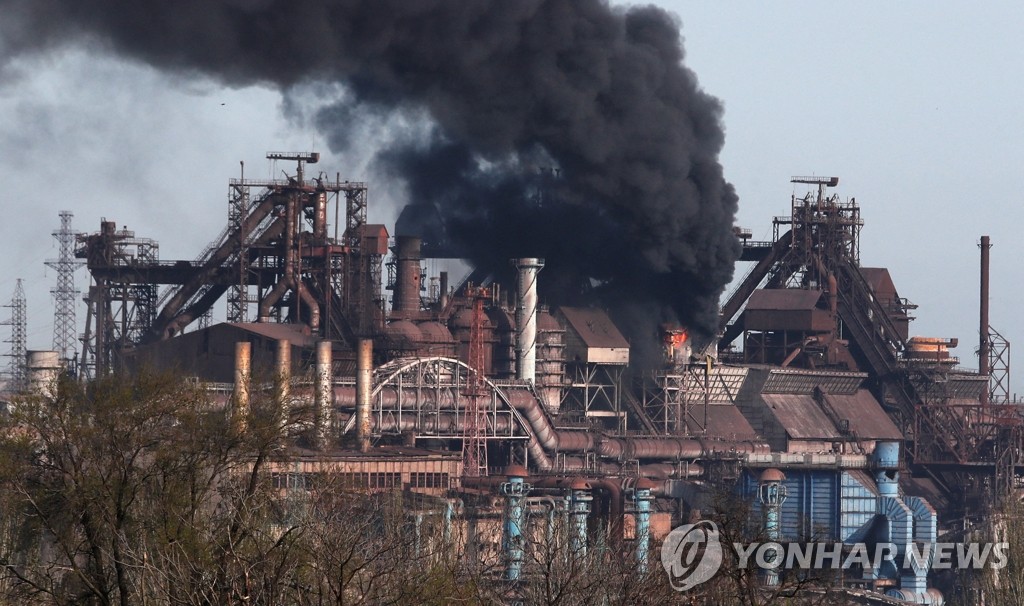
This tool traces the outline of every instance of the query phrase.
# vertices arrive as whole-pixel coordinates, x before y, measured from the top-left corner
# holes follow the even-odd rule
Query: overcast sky
[[[992,236],[992,325],[1010,341],[1024,342],[1024,323],[1014,311],[1019,299],[1015,260],[1022,255],[1020,240],[1024,117],[1019,109],[1024,86],[1017,73],[1024,62],[1024,8],[1014,2],[782,3],[656,1],[680,17],[688,64],[705,90],[723,101],[726,141],[721,160],[741,199],[737,223],[752,230],[756,238],[770,239],[772,216],[788,214],[792,175],[840,176],[839,196],[856,198],[863,211],[862,265],[889,267],[900,294],[920,306],[911,334],[960,338],[959,355],[965,366],[977,367],[979,237]],[[53,336],[50,292],[56,274],[42,263],[58,253],[50,234],[58,225],[58,211],[72,209],[77,230],[97,231],[101,216],[160,241],[162,259],[192,259],[222,230],[227,214],[227,183],[245,160],[247,177],[278,177],[263,156],[270,150],[323,152],[320,168],[353,180],[368,180],[364,156],[332,157],[322,136],[300,120],[283,118],[281,94],[256,87],[233,89],[203,78],[170,78],[150,68],[84,50],[18,60],[0,81],[0,198],[7,215],[0,223],[0,251],[8,260],[0,271],[0,301],[9,299],[16,278],[24,278],[29,302],[29,349],[49,349]],[[370,221],[391,224],[396,216],[398,193],[370,180]],[[87,285],[84,269],[75,276],[80,289]]]

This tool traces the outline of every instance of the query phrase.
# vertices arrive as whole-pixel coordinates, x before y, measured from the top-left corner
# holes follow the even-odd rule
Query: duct
[[[599,456],[620,460],[633,459],[688,460],[706,457],[710,453],[733,455],[744,453],[765,453],[769,451],[768,445],[750,441],[706,440],[702,442],[694,439],[669,437],[631,438],[600,437],[585,430],[559,430],[555,428],[534,393],[521,389],[511,389],[504,392],[509,402],[526,420],[532,435],[527,444],[529,454],[539,469],[549,471],[556,467],[550,455],[557,453],[596,451]],[[400,394],[402,402],[417,402],[422,406],[453,410],[462,407],[461,396],[453,394],[439,402],[436,391],[391,387],[380,389],[377,395],[378,403],[385,408],[397,406]],[[334,388],[335,399],[341,408],[355,408],[357,400],[355,390],[352,386],[339,385]],[[565,458],[565,470],[582,470],[587,468],[581,459]]]
[[[279,301],[289,287],[293,285],[295,264],[294,255],[294,242],[296,213],[294,198],[288,198],[285,205],[286,209],[284,231],[284,276],[259,304],[258,322],[268,322],[270,317],[270,308]]]
[[[357,360],[356,395],[357,438],[360,450],[364,452],[368,451],[370,446],[372,377],[373,369],[372,359],[373,351],[373,341],[369,339],[361,339],[358,343]]]
[[[299,298],[306,304],[310,311],[310,315],[309,326],[314,333],[320,331],[320,310],[319,305],[316,300],[309,291],[305,284],[300,277],[296,276],[294,285]]]
[[[284,276],[259,304],[258,321],[263,322],[269,322],[271,307],[282,298],[290,287],[295,294],[297,299],[306,305],[310,311],[310,318],[309,325],[314,332],[319,331],[320,327],[320,310],[319,305],[304,283],[298,271],[299,263],[298,249],[295,243],[295,237],[298,231],[298,215],[296,207],[297,202],[296,198],[288,198],[286,206],[284,233]]]
[[[168,321],[162,332],[164,336],[169,337],[179,333],[199,316],[211,307],[227,290],[227,285],[213,285],[194,303]],[[256,241],[251,244],[251,248],[258,249],[276,238],[280,237],[283,230],[284,224],[282,220],[274,220],[262,233]],[[237,281],[237,273],[234,279]]]
[[[544,266],[544,260],[536,258],[521,258],[512,261],[518,270],[518,291],[519,301],[516,307],[516,319],[517,337],[516,341],[517,363],[517,378],[534,384],[536,376],[537,307],[538,303],[537,286],[537,275]]]
[[[228,232],[220,246],[210,254],[196,273],[167,303],[154,322],[154,329],[159,332],[161,338],[173,337],[174,332],[168,332],[170,322],[193,295],[204,285],[210,283],[210,278],[238,248],[240,243],[272,212],[278,199],[278,195],[268,195],[253,208],[245,219],[239,232]],[[163,330],[159,329],[163,326],[169,326]]]

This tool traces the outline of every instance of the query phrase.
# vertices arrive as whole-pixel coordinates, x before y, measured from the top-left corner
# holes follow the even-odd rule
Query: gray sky
[[[863,210],[862,264],[889,267],[901,295],[920,305],[911,334],[960,338],[959,355],[965,366],[975,367],[978,318],[978,238],[992,236],[992,325],[1013,343],[1024,335],[1024,324],[1013,311],[1019,299],[1014,268],[1022,210],[1015,198],[1024,189],[1020,170],[1024,118],[1017,108],[1024,84],[1016,73],[1024,62],[1024,8],[1015,3],[906,2],[902,3],[724,2],[656,1],[680,16],[689,66],[706,91],[723,101],[726,142],[721,160],[740,197],[738,224],[753,230],[755,238],[771,238],[771,217],[788,213],[792,175],[839,175],[839,195],[856,198]],[[102,216],[159,241],[163,259],[195,258],[226,222],[227,179],[238,175],[238,161],[245,160],[247,177],[279,176],[263,157],[267,150],[324,152],[320,167],[354,180],[368,179],[363,157],[333,157],[318,132],[282,117],[280,93],[258,88],[230,89],[210,80],[170,78],[147,67],[80,50],[17,61],[0,82],[0,175],[6,220],[0,222],[0,252],[9,260],[0,271],[0,300],[8,300],[16,278],[24,278],[29,301],[29,348],[49,349],[52,337],[51,289],[56,275],[42,263],[57,253],[52,236],[60,209],[73,210],[76,230],[95,231]],[[370,180],[370,221],[393,223],[400,194]],[[85,271],[78,272],[77,284],[86,287]]]

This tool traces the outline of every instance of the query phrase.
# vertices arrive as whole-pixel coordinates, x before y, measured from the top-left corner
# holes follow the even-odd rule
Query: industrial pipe
[[[648,480],[642,478],[636,482],[633,492],[635,512],[635,537],[636,547],[635,552],[638,570],[642,574],[647,574],[649,567],[649,560],[651,504],[653,500],[652,491],[654,484]]]
[[[591,484],[579,477],[571,483],[569,492],[570,512],[571,519],[570,550],[572,556],[579,558],[586,555],[588,534],[588,518],[593,498],[590,492]]]
[[[372,362],[373,350],[373,341],[369,339],[361,339],[358,341],[357,360],[356,389],[356,424],[359,447],[362,452],[366,452],[370,449],[371,427],[371,403],[373,366]]]
[[[517,364],[517,378],[533,384],[536,378],[536,359],[537,313],[538,300],[537,289],[537,275],[544,266],[544,260],[537,258],[522,258],[512,260],[518,271],[518,291],[519,301],[516,307],[516,319],[517,337],[516,342]]]
[[[517,465],[508,466],[507,473],[508,481],[501,485],[501,493],[507,497],[502,542],[506,566],[506,580],[514,583],[519,580],[525,553],[523,543],[523,530],[525,523],[525,509],[523,505],[524,498],[528,493],[531,487],[523,481],[528,474],[526,469]]]
[[[603,457],[620,460],[634,459],[687,460],[702,458],[711,453],[733,454],[740,453],[768,453],[770,448],[764,443],[749,441],[694,439],[665,436],[641,438],[618,438],[598,435],[585,430],[556,429],[536,396],[526,389],[508,389],[503,392],[509,402],[527,421],[530,438],[527,444],[529,454],[540,469],[547,471],[556,468],[550,455],[569,452],[595,452]],[[379,391],[376,397],[379,405],[385,408],[398,406],[398,401],[452,409],[465,408],[461,394],[437,403],[433,391],[408,388],[389,387]],[[342,408],[355,408],[357,404],[356,390],[349,386],[335,386],[334,392],[338,403]],[[578,460],[580,467],[575,467],[577,462],[566,458],[567,469],[584,469],[583,462]]]
[[[981,251],[980,284],[980,325],[979,332],[980,338],[978,354],[979,358],[979,375],[990,379],[991,370],[989,364],[990,348],[989,301],[989,276],[990,262],[989,258],[991,245],[989,236],[982,236],[980,246]],[[981,394],[981,404],[988,404],[990,399],[989,392],[991,388],[991,383],[987,383]]]
[[[780,470],[772,468],[763,471],[759,478],[758,498],[763,508],[765,534],[768,542],[771,555],[766,561],[773,562],[781,562],[782,554],[772,544],[777,544],[781,537],[781,508],[786,499],[787,493],[784,483],[785,477]],[[780,580],[780,566],[773,566],[762,571],[762,581],[765,586],[772,587],[778,587]]]

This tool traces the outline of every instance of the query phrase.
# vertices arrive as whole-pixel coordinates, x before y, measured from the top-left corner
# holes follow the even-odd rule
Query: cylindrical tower
[[[396,270],[392,308],[396,314],[414,314],[420,310],[421,272],[421,239],[414,236],[397,236],[395,249],[396,261]]]
[[[520,258],[512,261],[518,271],[518,293],[519,299],[516,309],[517,338],[516,342],[517,354],[517,378],[532,383],[536,381],[536,351],[538,298],[537,289],[537,277],[539,272],[544,266],[544,260],[537,258]]]
[[[358,343],[357,360],[356,392],[357,396],[356,422],[357,436],[361,452],[366,452],[370,449],[371,429],[371,400],[373,367],[372,363],[373,349],[373,341],[369,339],[360,339]]]

